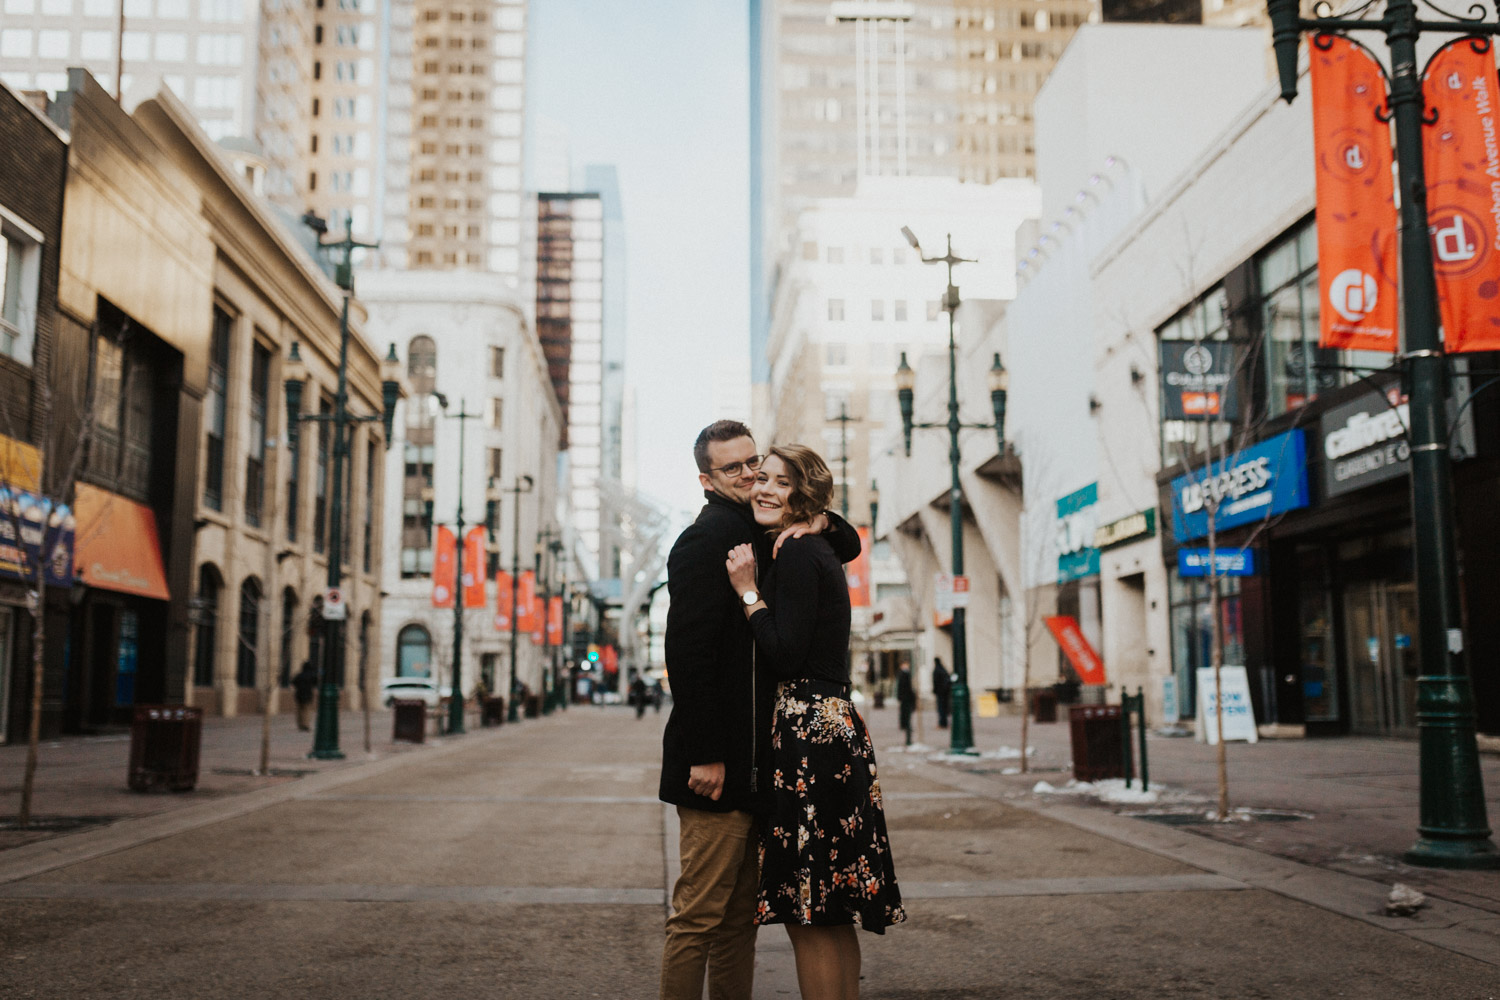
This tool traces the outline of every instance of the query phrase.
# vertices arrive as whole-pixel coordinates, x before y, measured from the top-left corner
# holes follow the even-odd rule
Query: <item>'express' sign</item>
[[[1225,460],[1172,481],[1172,516],[1175,539],[1180,543],[1207,536],[1210,515],[1219,531],[1306,506],[1309,502],[1304,431],[1295,429],[1235,452]]]

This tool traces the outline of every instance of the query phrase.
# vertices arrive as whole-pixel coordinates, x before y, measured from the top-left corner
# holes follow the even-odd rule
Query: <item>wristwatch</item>
[[[747,608],[753,606],[760,601],[760,595],[754,590],[749,590],[744,593],[741,598],[744,604]]]

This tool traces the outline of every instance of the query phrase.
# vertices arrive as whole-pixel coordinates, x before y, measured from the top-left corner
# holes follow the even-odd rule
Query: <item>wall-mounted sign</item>
[[[74,574],[75,516],[70,508],[26,491],[0,486],[0,576],[19,579],[29,584],[35,583],[35,573],[39,567],[48,587],[72,587]]]
[[[1233,377],[1234,351],[1231,343],[1220,341],[1184,341],[1164,340],[1160,342],[1161,394],[1162,418],[1169,420],[1231,420],[1236,417],[1237,399]]]
[[[1409,424],[1408,404],[1396,385],[1379,392],[1373,392],[1326,411],[1319,422],[1324,460],[1323,479],[1325,496],[1333,497],[1408,474],[1410,453],[1406,435]],[[1456,459],[1474,452],[1472,410],[1466,407],[1455,426],[1451,454]],[[1454,400],[1449,405],[1449,416],[1467,396],[1467,378],[1455,378]]]
[[[1095,548],[1102,550],[1153,536],[1155,532],[1156,508],[1150,508],[1106,524],[1096,529],[1094,544]]]
[[[1106,679],[1104,666],[1101,659],[1081,631],[1077,618],[1070,616],[1050,616],[1045,618],[1045,624],[1078,674],[1081,682],[1085,684],[1104,684]]]
[[[1212,561],[1216,568],[1216,576],[1253,576],[1255,571],[1253,550],[1247,549],[1230,548],[1214,550]],[[1207,577],[1210,562],[1209,550],[1204,548],[1180,548],[1178,552],[1178,574],[1184,577]]]
[[[1095,513],[1097,502],[1097,483],[1092,483],[1057,501],[1056,545],[1058,553],[1058,582],[1062,583],[1099,574],[1099,550],[1094,544],[1096,529]]]
[[[1181,544],[1207,535],[1210,513],[1215,517],[1216,530],[1224,530],[1309,505],[1304,431],[1294,429],[1240,450],[1205,470],[1201,469],[1173,480],[1172,493],[1174,538]]]

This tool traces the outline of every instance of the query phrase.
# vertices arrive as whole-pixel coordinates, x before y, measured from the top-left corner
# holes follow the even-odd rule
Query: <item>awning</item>
[[[154,513],[148,507],[96,487],[79,483],[74,508],[76,517],[75,570],[78,578],[88,586],[161,600],[170,599]]]

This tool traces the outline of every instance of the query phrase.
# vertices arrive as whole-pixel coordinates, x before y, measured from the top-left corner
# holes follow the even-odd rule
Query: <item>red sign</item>
[[[1377,115],[1387,99],[1381,67],[1368,52],[1350,40],[1336,36],[1319,36],[1311,48],[1311,72],[1316,170],[1316,207],[1322,347],[1393,351],[1397,349],[1397,212],[1394,201],[1393,152],[1388,124]]]
[[[616,648],[612,645],[606,645],[602,651],[602,661],[603,669],[606,674],[618,674],[618,654]]]
[[[476,526],[465,533],[462,581],[464,608],[483,608],[485,604],[485,586],[484,567],[486,552],[486,530],[481,526]]]
[[[495,630],[503,632],[509,632],[512,626],[513,604],[513,582],[510,574],[503,571],[497,571],[495,579],[497,592],[497,609],[494,618]]]
[[[851,607],[869,607],[871,602],[870,563],[871,537],[869,528],[862,527],[857,529],[861,544],[860,554],[845,567],[849,590]]]
[[[527,570],[521,573],[518,590],[516,614],[517,628],[523,632],[536,632],[540,627],[538,602],[535,589],[535,575],[533,571]]]
[[[1500,350],[1500,188],[1500,145],[1497,141],[1497,105],[1500,101],[1494,54],[1487,41],[1482,52],[1475,52],[1472,39],[1462,39],[1443,48],[1430,62],[1423,83],[1423,94],[1436,119],[1425,126],[1423,144],[1427,186],[1428,217],[1445,344],[1449,352]]]
[[[540,646],[546,643],[550,635],[551,627],[548,602],[540,593],[533,593],[534,613],[537,619],[537,627],[531,634],[532,644]]]
[[[1084,684],[1105,684],[1104,665],[1080,629],[1077,620],[1071,616],[1052,616],[1045,619],[1046,625]]]
[[[451,529],[443,525],[438,525],[435,530],[434,557],[432,576],[432,605],[437,608],[452,608],[455,597],[454,590],[457,558],[456,545],[456,537]]]
[[[562,624],[563,612],[563,597],[554,595],[550,600],[550,604],[547,621],[547,634],[549,643],[556,646],[561,646],[563,639],[563,628]]]
[[[1187,417],[1215,416],[1219,414],[1221,409],[1220,396],[1219,392],[1183,392],[1181,396],[1183,412]]]

